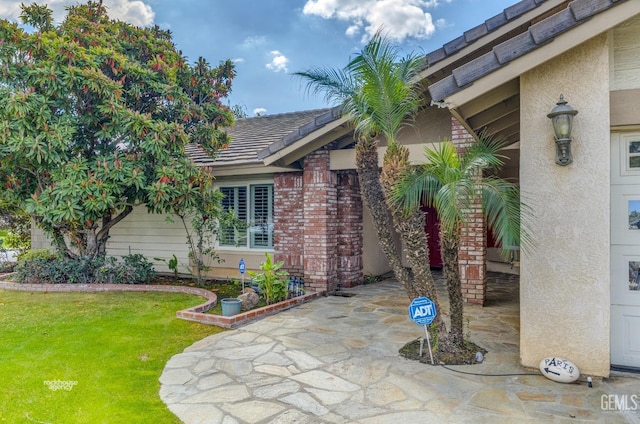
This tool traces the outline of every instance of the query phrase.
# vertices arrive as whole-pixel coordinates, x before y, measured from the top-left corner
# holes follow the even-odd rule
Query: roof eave
[[[633,16],[640,13],[640,1],[623,1],[619,5],[597,14],[590,18],[588,23],[576,26],[557,36],[549,42],[511,61],[506,65],[474,81],[465,87],[443,99],[450,109],[457,108],[489,91],[517,78],[522,74],[557,56],[598,35],[609,30]]]
[[[351,131],[348,118],[343,116],[326,124],[322,127],[308,134],[289,145],[272,153],[265,149],[259,154],[265,166],[268,166],[276,164],[280,166],[287,166],[310,153]]]
[[[453,64],[481,49],[493,43],[497,40],[516,28],[529,22],[538,16],[545,14],[557,7],[566,2],[568,0],[548,0],[542,2],[532,9],[503,25],[498,29],[486,33],[469,44],[456,52],[446,56],[445,50],[446,45],[435,51],[427,54],[427,58],[437,56],[439,52],[446,57],[430,65],[419,74],[421,79],[427,78]],[[500,15],[500,14],[485,21],[482,25],[486,25]],[[465,32],[465,36],[474,32],[473,29]],[[503,10],[502,14],[506,13]]]

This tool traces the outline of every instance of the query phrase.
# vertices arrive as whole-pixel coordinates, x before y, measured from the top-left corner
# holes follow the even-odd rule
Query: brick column
[[[291,276],[304,277],[304,244],[303,240],[304,224],[303,197],[303,175],[301,171],[291,173],[282,173],[274,175],[274,261],[284,261],[284,269],[288,271]]]
[[[356,170],[338,171],[338,183],[337,188],[338,208],[337,212],[338,218],[337,244],[338,266],[337,274],[340,285],[347,288],[362,284],[363,279],[362,266],[363,232],[362,216],[363,208]]]
[[[459,254],[459,260],[463,297],[466,303],[478,304],[483,305],[486,297],[486,256],[487,234],[482,209],[481,198],[477,195],[473,200],[470,210],[465,212],[465,225],[461,231]],[[452,141],[459,149],[473,142],[473,138],[457,119],[452,117],[451,125]]]
[[[338,280],[337,271],[338,258],[336,253],[338,225],[337,218],[337,178],[336,173],[330,170],[330,163],[329,150],[325,147],[306,156],[304,160],[303,188],[304,232],[304,276],[306,288],[317,291],[336,289]]]

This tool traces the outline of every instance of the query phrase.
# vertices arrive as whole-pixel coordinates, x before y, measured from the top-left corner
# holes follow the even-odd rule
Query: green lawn
[[[159,399],[159,377],[168,359],[199,339],[223,329],[180,320],[174,316],[177,310],[201,303],[202,299],[194,296],[169,293],[32,293],[5,291],[0,290],[0,423],[129,423],[180,423]],[[58,386],[65,385],[72,390],[56,389],[56,381]]]

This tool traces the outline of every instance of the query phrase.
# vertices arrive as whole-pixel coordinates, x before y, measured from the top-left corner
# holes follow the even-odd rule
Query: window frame
[[[247,230],[242,238],[246,241],[242,244],[234,245],[220,244],[220,237],[215,241],[217,251],[240,251],[263,252],[274,252],[274,231],[273,227],[275,211],[275,188],[273,180],[265,179],[260,180],[238,181],[227,181],[215,184],[215,188],[219,190],[226,188],[237,188],[241,187],[245,188],[246,198],[246,217],[245,221],[248,225],[254,218],[255,210],[254,187],[263,186],[270,186],[270,192],[271,202],[269,207],[271,221],[266,224],[272,228],[270,237],[271,247],[259,246],[261,247],[251,247],[252,243],[251,226],[247,226]]]
[[[623,149],[621,149],[621,154],[620,158],[621,162],[621,176],[637,176],[640,172],[640,166],[631,166],[631,162],[632,158],[636,158],[640,157],[640,152],[630,152],[632,143],[636,143],[640,142],[640,133],[636,132],[621,135]]]

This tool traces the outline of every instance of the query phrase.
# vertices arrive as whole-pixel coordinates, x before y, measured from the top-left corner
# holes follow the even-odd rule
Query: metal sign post
[[[244,293],[244,289],[245,289],[244,285],[245,285],[244,279],[244,275],[246,270],[246,266],[245,262],[243,258],[241,258],[239,262],[239,271],[241,275],[242,281],[242,293]]]
[[[428,348],[432,365],[434,364],[429,334],[427,326],[431,324],[437,315],[435,303],[427,297],[420,297],[412,300],[411,304],[409,306],[409,316],[416,324],[424,326],[426,338],[428,344]],[[423,342],[421,342],[420,356],[422,356],[422,352]]]
[[[433,366],[434,363],[431,345],[430,342],[430,338],[428,332],[427,325],[425,324],[424,326],[426,338],[428,346],[428,350],[430,355],[430,360]]]

